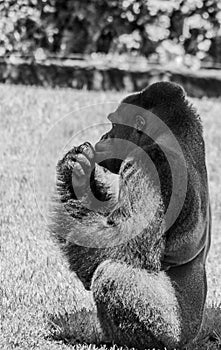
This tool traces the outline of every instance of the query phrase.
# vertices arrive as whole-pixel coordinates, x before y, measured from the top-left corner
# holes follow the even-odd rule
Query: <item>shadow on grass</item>
[[[82,310],[72,313],[68,313],[57,315],[58,316],[51,315],[49,319],[49,337],[51,340],[60,341],[70,345],[83,344],[92,344],[101,345],[101,338],[103,341],[104,336],[99,323],[96,312],[95,310],[89,310],[85,308],[80,309]]]
[[[85,308],[84,308],[74,313],[68,313],[57,315],[58,316],[51,315],[49,319],[49,340],[60,341],[69,345],[84,344],[91,344],[102,345],[101,340],[103,336],[97,317],[96,312]],[[206,307],[204,321],[201,331],[197,340],[186,349],[189,350],[221,350],[221,304],[216,306],[214,305]],[[111,345],[106,342],[105,349]]]

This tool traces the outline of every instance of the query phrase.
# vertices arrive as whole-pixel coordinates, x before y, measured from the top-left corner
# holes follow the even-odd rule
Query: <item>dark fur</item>
[[[58,197],[55,203],[51,228],[69,261],[71,270],[75,271],[87,289],[91,288],[97,308],[98,316],[106,338],[115,343],[143,349],[151,346],[172,348],[186,344],[196,337],[201,325],[206,295],[205,259],[209,248],[210,224],[209,200],[204,145],[201,122],[196,112],[187,100],[183,91],[178,85],[167,83],[157,83],[139,93],[128,96],[123,102],[141,107],[154,113],[164,121],[178,139],[186,161],[188,174],[187,193],[181,213],[170,229],[165,232],[164,217],[171,195],[172,181],[170,167],[164,154],[156,143],[143,135],[141,146],[153,161],[157,169],[160,180],[160,189],[153,176],[148,170],[148,166],[138,152],[128,155],[122,163],[109,162],[106,171],[102,166],[96,165],[91,180],[84,189],[81,199],[77,200],[71,185],[71,170],[67,165],[67,155],[58,164]],[[104,201],[104,206],[90,207],[91,198],[87,188],[90,184],[96,196]],[[119,174],[120,197],[117,202],[114,187],[111,183],[111,172]],[[117,129],[117,137],[129,139],[129,128]],[[100,233],[92,248],[86,246],[89,238],[95,231]],[[105,245],[112,236],[119,240],[118,245],[105,248]],[[82,237],[85,237],[85,246],[77,245],[78,240],[82,242]],[[113,130],[103,138],[115,136]],[[104,249],[95,248],[103,242]],[[130,239],[126,241],[121,240],[127,235]],[[73,149],[70,154],[74,154],[77,149]],[[201,237],[202,243],[196,243]],[[206,229],[208,234],[202,234]],[[180,161],[175,156],[175,161]]]

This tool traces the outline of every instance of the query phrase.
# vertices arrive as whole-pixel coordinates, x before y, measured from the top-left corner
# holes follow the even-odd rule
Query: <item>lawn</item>
[[[71,341],[72,315],[77,305],[89,305],[86,301],[88,294],[82,290],[82,286],[68,270],[66,263],[47,232],[46,213],[48,203],[47,199],[54,182],[54,170],[57,159],[70,144],[86,138],[93,142],[97,138],[102,125],[88,129],[89,124],[103,123],[106,115],[115,105],[111,101],[117,102],[125,95],[121,93],[101,93],[63,89],[55,90],[31,87],[0,85],[0,175],[1,179],[0,186],[1,209],[0,224],[0,271],[0,310],[1,316],[0,349],[45,349],[56,350],[73,348]],[[208,278],[208,294],[205,321],[200,339],[194,349],[219,349],[218,339],[221,335],[221,236],[219,228],[221,221],[221,133],[221,100],[195,99],[194,103],[198,108],[202,117],[205,135],[213,218],[213,241],[207,264]],[[56,123],[62,118],[62,122]],[[80,133],[81,129],[86,130]]]

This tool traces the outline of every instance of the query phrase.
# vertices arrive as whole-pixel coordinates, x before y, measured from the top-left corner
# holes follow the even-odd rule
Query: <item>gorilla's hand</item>
[[[64,157],[59,163],[59,168],[62,168],[62,173],[68,175],[72,183],[73,188],[84,186],[89,178],[94,167],[94,157],[95,153],[93,147],[89,142],[86,142],[81,145],[77,147],[72,148]]]

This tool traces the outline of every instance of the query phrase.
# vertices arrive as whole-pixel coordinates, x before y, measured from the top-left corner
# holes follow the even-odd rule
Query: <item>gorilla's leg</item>
[[[154,347],[160,348],[166,346],[169,348],[175,347],[180,343],[181,337],[181,325],[179,307],[175,294],[175,291],[168,277],[165,272],[154,273],[129,266],[123,263],[108,260],[101,264],[96,271],[92,283],[92,290],[95,301],[97,305],[98,316],[100,320],[107,337],[119,345],[126,345],[129,347],[143,348]]]
[[[192,340],[197,336],[201,325],[206,293],[206,289],[205,268],[202,262],[202,253],[193,261],[181,267],[171,269],[169,273],[161,272],[157,273],[149,272],[118,262],[114,262],[109,260],[101,264],[96,271],[92,283],[92,290],[97,307],[99,318],[107,337],[117,344],[140,348],[155,347],[160,348],[166,346],[168,349],[184,345]]]

